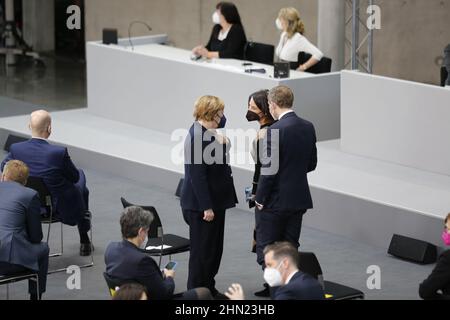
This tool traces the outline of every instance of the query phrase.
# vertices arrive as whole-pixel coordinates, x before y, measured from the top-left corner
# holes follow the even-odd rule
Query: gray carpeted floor
[[[173,194],[173,190],[166,190],[159,188],[151,181],[145,184],[110,176],[87,170],[88,183],[91,190],[91,203],[94,219],[95,267],[82,270],[81,290],[68,290],[66,284],[69,274],[57,274],[49,275],[46,299],[109,299],[102,275],[104,268],[103,254],[108,242],[121,239],[118,221],[121,208],[119,198],[124,195],[133,203],[154,205],[161,216],[166,233],[173,233],[187,236],[188,230],[182,219],[177,199]],[[424,279],[431,270],[432,266],[420,266],[388,257],[384,248],[375,248],[340,237],[308,228],[303,228],[301,239],[302,250],[316,252],[323,269],[325,279],[337,282],[360,289],[366,293],[368,299],[417,299],[418,284]],[[239,210],[229,210],[227,216],[224,254],[220,271],[217,277],[218,288],[224,290],[234,281],[242,284],[249,299],[255,299],[252,293],[260,288],[263,282],[262,274],[255,261],[255,256],[249,251],[253,224],[252,214]],[[63,258],[51,258],[51,267],[63,264],[80,264],[87,260],[78,256],[78,241],[76,229],[66,226],[64,230],[65,234],[65,253]],[[177,291],[186,289],[188,254],[181,254],[173,257],[179,263],[176,276]],[[381,290],[368,290],[366,286],[367,275],[366,270],[369,265],[378,265],[381,269]],[[12,299],[27,299],[25,284],[11,285]],[[51,245],[57,244],[59,228],[53,228]],[[0,297],[4,297],[5,288],[0,288]]]

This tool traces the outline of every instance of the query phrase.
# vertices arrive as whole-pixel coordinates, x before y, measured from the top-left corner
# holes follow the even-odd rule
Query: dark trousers
[[[215,277],[219,269],[223,250],[225,215],[225,210],[214,210],[215,216],[213,221],[207,222],[203,219],[204,213],[199,211],[183,210],[184,219],[190,228],[190,247],[189,270],[187,288],[192,289],[202,287],[208,288],[214,296],[217,292],[215,285]]]
[[[47,274],[48,270],[49,256],[49,246],[45,243],[41,243],[42,249],[38,257],[38,269],[39,292],[39,296],[46,291]],[[0,272],[1,275],[6,275],[11,276],[25,272],[31,271],[24,267],[19,265],[15,265],[11,264],[1,263]],[[36,295],[36,282],[32,280],[29,280],[29,295]]]
[[[80,194],[83,200],[83,203],[84,207],[82,212],[80,212],[80,219],[78,224],[77,225],[79,230],[79,234],[86,233],[90,230],[91,226],[91,220],[86,218],[85,213],[87,211],[89,211],[89,191],[86,184],[86,177],[83,171],[79,169],[79,179],[75,186]]]
[[[257,261],[263,268],[265,268],[263,251],[266,246],[275,242],[286,241],[292,243],[297,249],[299,246],[299,241],[302,223],[303,214],[307,211],[306,210],[298,211],[279,211],[262,209],[262,211],[255,209],[256,239],[256,245]]]

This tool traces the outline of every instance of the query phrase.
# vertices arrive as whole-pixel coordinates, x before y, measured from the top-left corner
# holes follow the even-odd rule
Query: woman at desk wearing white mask
[[[324,54],[303,35],[305,31],[304,25],[300,18],[299,12],[294,8],[290,7],[288,8],[282,8],[279,13],[278,17],[276,20],[276,27],[282,32],[278,46],[276,49],[276,54],[277,58],[283,61],[291,62],[291,66],[296,64],[298,61],[298,54],[302,51],[311,55],[312,57],[305,63],[299,66],[297,70],[302,71],[306,71],[320,61]]]
[[[226,58],[243,59],[245,45],[246,47],[247,40],[244,29],[242,25],[240,16],[236,7],[233,3],[227,2],[221,2],[216,5],[216,10],[213,15],[212,18],[214,25],[210,39],[206,47],[202,46],[198,46],[193,49],[193,54],[199,56],[210,59],[217,58]]]

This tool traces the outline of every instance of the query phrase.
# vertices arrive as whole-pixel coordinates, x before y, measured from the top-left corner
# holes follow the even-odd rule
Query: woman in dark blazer
[[[212,18],[215,25],[214,25],[207,47],[199,46],[193,49],[193,54],[209,59],[216,58],[226,58],[243,59],[247,40],[244,29],[242,25],[240,16],[236,7],[233,3],[225,2],[219,2],[217,6]]]
[[[420,297],[427,300],[431,299],[442,300],[450,300],[450,249],[441,254],[437,263],[430,276],[420,285],[419,292]],[[442,236],[443,241],[445,246],[450,246],[450,214],[448,214],[445,220],[445,227]]]
[[[225,210],[236,206],[237,200],[231,169],[228,163],[228,152],[231,144],[227,138],[219,134],[216,129],[225,127],[226,119],[223,113],[224,109],[224,104],[221,99],[213,96],[205,96],[196,101],[194,115],[196,120],[190,129],[185,141],[184,151],[185,159],[185,175],[181,199],[181,206],[184,219],[189,226],[190,238],[190,255],[189,264],[188,289],[199,287],[209,288],[213,296],[218,296],[214,278],[219,269],[223,250],[225,215]]]
[[[252,144],[251,155],[255,163],[255,167],[254,172],[252,185],[251,198],[249,202],[249,208],[255,207],[255,203],[254,200],[256,193],[262,165],[261,163],[260,154],[261,142],[267,132],[267,128],[275,122],[269,111],[269,107],[267,95],[268,95],[269,90],[260,90],[250,95],[248,101],[248,109],[246,117],[249,122],[258,121],[260,127],[256,137]],[[256,252],[255,232],[254,234],[252,248],[252,252]]]

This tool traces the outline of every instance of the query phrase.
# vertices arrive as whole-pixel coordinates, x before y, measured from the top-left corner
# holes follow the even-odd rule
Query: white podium
[[[234,129],[248,129],[257,124],[249,124],[246,119],[248,96],[255,91],[262,89],[268,89],[281,84],[291,87],[295,95],[295,106],[299,115],[315,123],[318,140],[337,139],[340,133],[340,107],[339,103],[340,87],[340,74],[316,75],[293,71],[289,79],[273,79],[273,67],[267,65],[253,64],[250,68],[265,68],[266,74],[246,73],[241,60],[223,59],[195,62],[190,59],[190,51],[159,44],[165,40],[164,36],[153,36],[134,41],[134,52],[127,41],[121,40],[117,46],[105,45],[98,42],[87,42],[88,111],[95,115],[169,134],[176,129],[189,128],[193,121],[193,109],[195,100],[202,95],[217,95],[225,101],[225,113],[228,119],[227,128]]]

